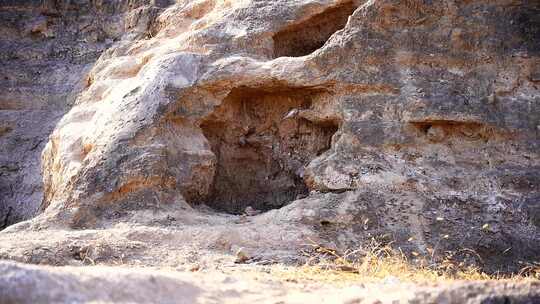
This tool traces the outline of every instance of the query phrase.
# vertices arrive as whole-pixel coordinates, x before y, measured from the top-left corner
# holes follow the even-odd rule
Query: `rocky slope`
[[[29,218],[0,232],[0,257],[33,263],[81,264],[80,250],[107,264],[121,257],[129,265],[142,258],[151,264],[172,266],[206,258],[200,254],[226,254],[241,247],[260,259],[297,261],[308,240],[345,252],[362,246],[374,238],[401,248],[407,255],[472,261],[490,271],[515,271],[540,259],[540,5],[535,1],[306,0],[294,1],[242,0],[188,0],[184,1],[101,1],[1,2],[2,83],[0,141],[0,225],[5,226]]]

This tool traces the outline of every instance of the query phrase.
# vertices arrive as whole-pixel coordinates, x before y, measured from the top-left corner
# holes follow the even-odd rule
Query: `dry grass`
[[[387,245],[383,246],[374,241],[366,250],[362,250],[340,254],[334,250],[315,244],[311,244],[314,250],[310,251],[308,261],[305,265],[297,267],[274,267],[271,273],[288,281],[296,282],[313,281],[324,283],[377,282],[385,281],[396,282],[431,283],[459,281],[508,280],[540,279],[540,265],[531,265],[523,269],[519,274],[509,275],[489,275],[483,272],[477,267],[461,262],[453,262],[451,254],[446,258],[433,263],[433,259],[419,257],[412,259],[407,258],[403,252],[394,249]]]

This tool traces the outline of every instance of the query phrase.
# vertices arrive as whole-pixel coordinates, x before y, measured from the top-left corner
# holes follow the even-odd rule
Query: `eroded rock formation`
[[[358,246],[368,239],[383,236],[407,252],[437,253],[474,249],[480,262],[510,269],[519,261],[535,261],[540,251],[540,138],[540,6],[533,1],[451,1],[387,0],[355,1],[254,1],[200,0],[146,5],[131,3],[100,13],[116,20],[132,20],[125,16],[146,16],[140,27],[121,26],[113,35],[97,29],[109,42],[85,44],[96,48],[74,72],[62,72],[62,96],[77,96],[73,107],[58,121],[44,149],[42,159],[44,194],[39,217],[7,230],[107,228],[119,222],[136,221],[138,212],[165,212],[183,219],[205,204],[220,212],[238,214],[249,206],[267,212],[255,217],[243,241],[253,248],[292,252],[309,236],[343,250]],[[13,176],[37,176],[38,146],[21,147],[23,154],[9,148],[1,157],[35,161],[28,171],[14,171]],[[57,121],[51,117],[49,129],[32,124],[27,129],[38,142]],[[39,189],[32,196],[18,189],[30,211],[41,197]],[[60,117],[69,107],[71,98],[58,98]],[[238,217],[215,214],[217,227]],[[16,206],[11,196],[2,189],[3,206]],[[105,50],[88,73],[84,73],[99,51]],[[57,114],[46,102],[39,102],[40,108]],[[10,66],[17,67],[17,59],[5,56]],[[52,77],[43,76],[39,93]],[[87,37],[78,32],[68,40]],[[231,235],[226,249],[237,240]],[[18,82],[9,84],[9,88],[23,86]],[[174,225],[193,225],[192,220]],[[57,70],[56,65],[47,63],[47,68]],[[49,35],[47,28],[37,35]],[[268,237],[267,244],[256,241]],[[17,183],[9,180],[4,188]],[[12,14],[18,6],[6,9]]]
[[[0,228],[33,217],[37,212],[43,198],[43,183],[41,173],[41,154],[50,134],[59,120],[71,107],[86,84],[86,75],[100,55],[119,40],[124,34],[140,38],[145,36],[149,25],[160,8],[150,5],[149,1],[117,1],[113,2],[91,1],[24,1],[8,0],[0,2],[0,102]]]

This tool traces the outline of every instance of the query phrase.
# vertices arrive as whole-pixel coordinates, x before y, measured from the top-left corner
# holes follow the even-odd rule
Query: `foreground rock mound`
[[[44,192],[40,216],[8,229],[13,235],[27,230],[109,228],[122,222],[174,228],[198,239],[215,240],[216,229],[224,229],[220,244],[198,243],[206,249],[229,250],[238,245],[288,258],[298,253],[308,238],[341,251],[353,250],[373,237],[400,247],[406,253],[473,261],[493,270],[516,270],[538,259],[540,248],[540,5],[532,1],[327,1],[238,1],[196,0],[164,4],[154,10],[143,31],[128,29],[116,38],[84,77],[74,106],[59,120],[44,149],[42,161]],[[268,212],[249,218],[237,216],[247,209]],[[201,205],[236,215],[212,213]]]
[[[187,273],[149,269],[122,269],[107,267],[92,267],[83,271],[79,268],[69,267],[62,268],[27,266],[5,262],[0,264],[0,299],[7,303],[34,303],[38,302],[59,303],[116,303],[120,302],[139,303],[302,303],[310,302],[371,304],[384,303],[486,304],[497,303],[532,304],[540,302],[540,282],[499,282],[455,283],[443,285],[383,284],[356,284],[339,288],[330,286],[322,287],[315,283],[311,285],[282,282],[266,276],[255,276],[251,273],[244,273],[241,280],[229,274],[217,273]]]

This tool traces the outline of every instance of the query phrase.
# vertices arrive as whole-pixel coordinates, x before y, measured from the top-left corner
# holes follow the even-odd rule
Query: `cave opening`
[[[209,195],[203,203],[218,211],[234,214],[242,214],[248,207],[260,211],[266,211],[279,208],[294,200],[307,195],[308,189],[303,180],[303,170],[310,161],[330,148],[332,135],[338,130],[337,122],[313,122],[301,116],[302,111],[310,111],[315,97],[322,92],[311,89],[288,89],[266,90],[247,88],[235,88],[228,96],[200,125],[217,159],[216,171]]]
[[[350,15],[356,10],[357,6],[353,0],[345,3],[332,7],[302,22],[290,26],[278,32],[273,36],[274,46],[274,58],[283,57],[301,57],[312,53],[323,46],[330,37],[336,32],[344,28]]]

